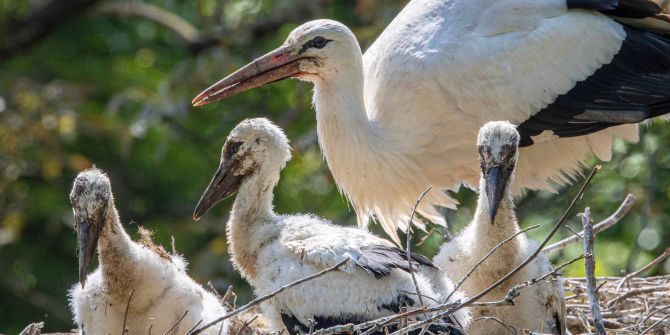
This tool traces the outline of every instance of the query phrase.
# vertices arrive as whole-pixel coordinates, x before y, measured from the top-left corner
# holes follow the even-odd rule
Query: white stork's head
[[[268,83],[291,77],[314,82],[320,79],[327,79],[340,72],[344,68],[358,64],[362,64],[362,55],[360,47],[353,33],[344,25],[336,21],[323,19],[308,22],[294,29],[289,35],[282,46],[253,61],[210,87],[193,99],[194,106],[199,106],[225,98]]]
[[[79,260],[79,281],[83,288],[87,277],[86,271],[92,260],[96,250],[100,234],[107,221],[107,213],[112,201],[112,194],[110,182],[107,176],[99,169],[93,168],[79,173],[74,182],[72,190],[70,194],[70,199],[73,210],[77,235],[77,253]]]
[[[487,122],[480,130],[477,139],[477,143],[480,159],[484,189],[479,191],[484,192],[488,201],[491,224],[493,224],[495,219],[500,202],[510,189],[509,185],[513,182],[514,172],[518,156],[518,148],[520,137],[515,126],[508,122],[504,121]]]
[[[272,187],[277,182],[280,171],[291,157],[288,139],[280,128],[265,118],[246,119],[234,128],[228,137],[222,149],[220,163],[209,185],[199,200],[193,215],[194,220],[198,220],[206,212],[220,201],[234,194],[242,185],[253,177],[266,181],[273,185],[262,185],[266,187]]]

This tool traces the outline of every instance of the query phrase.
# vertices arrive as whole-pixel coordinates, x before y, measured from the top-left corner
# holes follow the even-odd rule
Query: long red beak
[[[300,73],[299,65],[302,58],[298,55],[291,55],[286,47],[281,47],[271,52],[266,54],[250,63],[211,86],[195,97],[192,101],[193,106],[201,106],[263,85],[272,82],[287,78]]]

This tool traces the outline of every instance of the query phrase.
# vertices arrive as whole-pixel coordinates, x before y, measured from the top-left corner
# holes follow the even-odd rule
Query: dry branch
[[[418,284],[413,268],[411,253],[411,240],[412,232],[411,228],[413,224],[413,220],[418,206],[427,193],[433,188],[429,186],[418,198],[414,206],[407,226],[406,235],[406,256],[409,268],[410,273],[415,287],[417,296],[421,307],[425,306],[423,301],[423,297]]]
[[[605,328],[603,323],[596,289],[597,285],[595,277],[594,240],[594,234],[592,225],[590,208],[586,207],[584,213],[579,214],[580,218],[581,216],[584,235],[584,245],[585,265],[586,280],[589,304],[594,325],[596,329],[596,335],[606,335]]]
[[[603,302],[602,318],[607,333],[638,334],[653,326],[647,334],[663,334],[670,333],[670,320],[666,319],[662,321],[664,315],[670,313],[670,276],[662,276],[660,277],[638,278],[630,278],[629,283],[630,288],[624,294],[617,290],[617,283],[622,278],[604,277],[597,278],[599,282],[608,281],[598,289],[598,295]],[[564,283],[566,294],[573,293],[573,295],[566,297],[567,316],[567,325],[571,333],[576,334],[585,333],[589,330],[580,320],[580,315],[587,317],[591,316],[586,283],[586,278],[565,278]]]
[[[619,207],[612,215],[593,226],[594,233],[597,234],[615,225],[628,213],[633,206],[636,200],[635,196],[632,194],[628,194]],[[547,253],[563,249],[569,245],[582,239],[583,231],[581,232],[545,247],[543,251]]]
[[[652,268],[670,256],[670,247],[668,247],[662,254],[648,264],[636,271],[627,275],[619,281],[619,283],[617,286],[617,290],[620,290],[624,284],[628,282],[632,278],[636,277]]]

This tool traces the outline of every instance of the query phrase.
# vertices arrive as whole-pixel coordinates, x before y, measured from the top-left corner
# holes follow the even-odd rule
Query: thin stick
[[[487,317],[480,317],[472,319],[472,322],[475,322],[485,320],[489,320],[494,321],[502,326],[509,332],[514,335],[518,334],[516,328],[503,322],[503,321],[495,317],[485,316]]]
[[[188,330],[185,334],[189,334],[200,325],[203,321],[201,318],[197,323]],[[223,327],[223,322],[222,325]]]
[[[584,235],[584,254],[587,255],[585,259],[586,285],[587,283],[588,298],[596,335],[606,335],[597,295],[597,285],[595,277],[594,241],[594,236],[590,208],[586,207],[583,213],[579,214],[582,220],[582,223]]]
[[[642,335],[646,334],[658,325],[667,319],[670,315],[666,315],[661,319],[660,319],[653,324],[648,328],[639,334]]]
[[[617,286],[616,291],[619,291],[625,283],[629,281],[630,279],[638,276],[643,273],[647,271],[670,256],[670,248],[668,246],[662,254],[645,266],[638,270],[623,277]]]
[[[411,255],[411,227],[413,224],[413,220],[418,206],[427,193],[432,189],[432,186],[426,189],[419,197],[416,202],[414,206],[407,226],[406,237],[406,256],[409,267],[409,271],[413,280],[416,290],[419,302],[421,307],[425,306],[423,300],[423,299],[413,268],[412,260]]]
[[[120,335],[125,335],[126,331],[126,324],[129,308],[130,303],[135,291],[135,289],[133,289],[130,294],[128,298],[127,303],[125,310],[122,329],[122,334]]]
[[[254,317],[247,321],[243,323],[242,327],[236,331],[235,335],[239,335],[242,334],[242,330],[243,331],[252,323],[258,318],[258,315],[255,315]],[[222,325],[221,327],[223,327],[223,322]],[[219,334],[221,331],[220,329],[220,331]]]
[[[599,233],[617,224],[632,208],[636,200],[635,196],[632,194],[628,194],[623,201],[617,210],[607,218],[592,227],[595,234]],[[571,236],[548,246],[542,250],[547,253],[563,249],[569,245],[578,241],[582,238],[583,234],[583,231],[576,236]]]
[[[444,300],[445,304],[449,300],[471,275],[476,269],[478,267],[496,251],[502,247],[502,246],[510,241],[519,235],[531,230],[539,227],[541,225],[535,225],[522,230],[516,233],[504,240],[499,243],[495,246],[475,264],[471,267],[469,271],[461,278],[452,291]]]
[[[486,289],[452,309],[450,309],[445,312],[439,313],[425,320],[418,322],[396,331],[391,335],[397,335],[417,329],[437,319],[450,315],[459,310],[470,305],[474,302],[477,301],[499,286],[513,276],[522,269],[534,259],[542,252],[542,249],[561,227],[567,219],[568,215],[582,196],[596,173],[601,169],[601,165],[596,165],[596,166],[589,175],[567,209],[545,239],[539,246],[535,252],[526,258],[526,260],[520,264],[511,271]]]
[[[167,335],[175,329],[188,313],[190,311],[186,310],[180,318],[162,335]]]
[[[263,302],[288,289],[321,276],[329,272],[335,271],[351,259],[347,258],[333,266],[324,270],[288,284],[266,295],[255,299],[241,307],[209,323],[204,326],[187,334],[194,335],[199,334],[208,328],[222,321],[246,311],[251,308]]]

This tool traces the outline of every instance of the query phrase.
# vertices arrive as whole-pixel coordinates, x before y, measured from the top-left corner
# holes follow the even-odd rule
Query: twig
[[[513,290],[518,290],[524,287],[530,286],[535,284],[545,279],[550,276],[558,276],[558,271],[571,264],[586,257],[591,255],[580,255],[576,257],[539,277],[531,279],[522,283],[518,284],[511,289],[510,288],[510,292]],[[508,292],[508,298],[510,295]]]
[[[167,335],[175,329],[178,325],[184,318],[188,313],[190,311],[186,310],[182,316],[162,335]]]
[[[653,324],[645,330],[644,331],[639,334],[642,335],[646,334],[658,325],[667,319],[670,315],[666,315],[661,319],[660,319]]]
[[[485,316],[487,317],[482,316],[484,317],[480,317],[472,319],[472,322],[475,322],[485,320],[491,320],[496,322],[503,326],[507,331],[514,335],[518,334],[516,328],[503,322],[503,321],[495,317]]]
[[[522,230],[516,233],[504,240],[499,243],[495,246],[475,264],[471,267],[469,271],[463,276],[455,286],[451,293],[444,300],[445,304],[449,300],[471,275],[476,269],[478,267],[496,251],[502,247],[502,246],[518,236],[519,235],[531,230],[539,227],[541,225],[535,225]]]
[[[122,330],[122,334],[120,335],[125,335],[126,331],[126,325],[129,308],[130,303],[135,291],[135,289],[133,289],[130,294],[128,298],[125,310],[124,316]]]
[[[128,17],[140,17],[154,22],[173,31],[177,35],[188,44],[194,44],[198,42],[200,33],[192,24],[179,16],[169,11],[149,3],[130,1],[122,1],[118,2],[103,2],[99,4],[94,8],[93,13],[101,15],[113,15],[125,18]]]
[[[196,324],[195,322],[195,325],[190,328],[185,334],[189,334],[200,325],[203,321],[201,318]],[[222,325],[223,327],[223,322]]]
[[[413,219],[415,215],[417,207],[425,196],[432,188],[432,186],[426,189],[419,197],[416,202],[414,206],[407,226],[406,237],[406,256],[409,267],[409,271],[416,289],[417,296],[421,307],[425,306],[424,304],[422,295],[414,272],[413,267],[411,255],[411,227],[413,224]]]
[[[247,321],[243,323],[243,325],[236,331],[235,335],[239,335],[243,333],[241,332],[244,330],[259,317],[256,314],[254,317]],[[221,327],[223,327],[223,322],[222,325]],[[221,330],[220,331],[221,333]]]
[[[200,328],[188,333],[188,334],[193,335],[199,334],[208,328],[222,321],[239,314],[263,302],[288,289],[321,276],[329,272],[335,271],[351,259],[347,258],[333,266],[324,270],[288,284],[266,295],[255,299],[241,307],[211,322]]]
[[[468,306],[477,301],[499,286],[513,276],[539,255],[542,251],[542,249],[561,227],[565,222],[570,212],[584,193],[587,187],[597,172],[601,169],[601,165],[596,165],[596,166],[587,178],[578,192],[562,216],[552,229],[549,234],[539,246],[535,252],[529,256],[520,264],[500,279],[478,294],[455,307],[444,312],[435,315],[427,319],[414,323],[396,331],[391,335],[398,335],[402,333],[411,331],[422,327],[437,319],[445,317],[452,314],[457,311]]]
[[[616,290],[619,291],[626,282],[635,277],[645,272],[664,260],[670,256],[670,248],[668,246],[662,254],[652,261],[640,269],[634,272],[627,275],[621,279],[618,284]]]
[[[632,194],[628,194],[619,207],[612,215],[592,227],[595,234],[599,233],[615,225],[628,213],[633,206],[636,200],[635,196]],[[578,234],[580,236],[571,236],[548,246],[542,250],[546,253],[556,251],[564,248],[571,244],[580,240],[583,235],[583,231]]]
[[[174,235],[171,235],[171,245],[172,253],[173,255],[177,255],[176,243]]]
[[[32,323],[23,329],[19,334],[20,335],[40,335],[41,331],[44,327],[44,322],[34,322],[36,323]]]
[[[595,274],[594,243],[594,237],[590,208],[586,206],[584,213],[579,214],[582,220],[582,223],[584,235],[584,254],[587,255],[585,259],[585,263],[586,281],[588,293],[588,298],[592,317],[596,332],[596,335],[606,335],[597,295]]]

